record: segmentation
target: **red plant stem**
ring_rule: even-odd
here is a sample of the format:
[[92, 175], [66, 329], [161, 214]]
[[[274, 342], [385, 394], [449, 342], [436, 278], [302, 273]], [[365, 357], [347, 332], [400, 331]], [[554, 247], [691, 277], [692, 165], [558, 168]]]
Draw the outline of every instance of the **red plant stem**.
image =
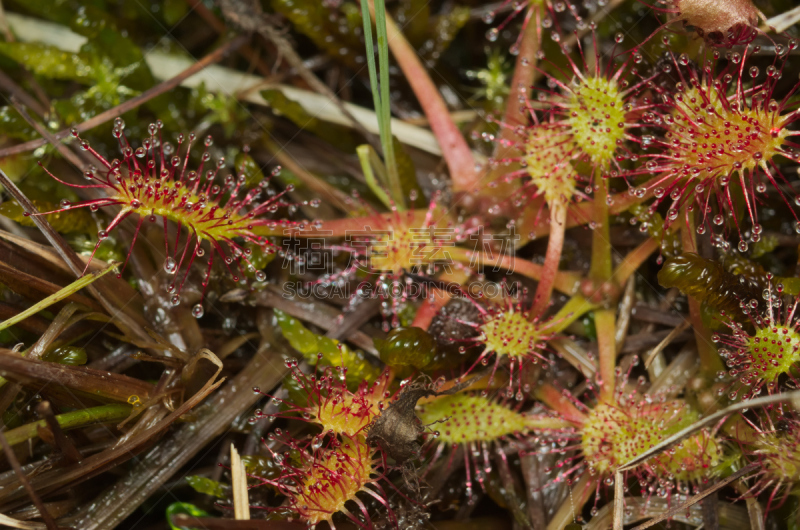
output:
[[478, 190], [478, 194], [502, 198], [508, 198], [518, 186], [519, 180], [508, 182], [501, 180], [502, 175], [510, 173], [516, 169], [516, 165], [506, 165], [501, 161], [514, 155], [516, 138], [516, 128], [527, 124], [527, 103], [536, 72], [537, 60], [536, 56], [540, 45], [539, 27], [535, 20], [529, 20], [521, 37], [519, 53], [516, 60], [514, 71], [510, 84], [510, 90], [503, 117], [503, 125], [493, 155], [494, 159], [499, 163], [490, 171], [488, 180], [497, 184], [493, 187], [483, 186]]
[[[365, 226], [374, 226], [376, 222], [376, 216], [340, 219], [322, 222], [318, 228], [311, 226], [309, 222], [304, 228], [279, 226], [275, 227], [255, 226], [253, 231], [256, 235], [269, 236], [318, 237], [326, 236], [331, 237], [344, 237], [348, 231], [356, 231], [363, 230]], [[548, 236], [550, 232], [550, 224], [538, 223], [537, 219], [541, 213], [537, 210], [532, 209], [525, 212], [518, 231], [523, 236], [522, 245], [532, 238]], [[577, 205], [570, 206], [567, 210], [565, 229], [583, 225], [591, 221], [591, 213], [593, 209], [594, 201], [585, 201]], [[611, 204], [608, 208], [609, 214], [614, 215], [627, 211], [630, 207], [645, 201], [653, 195], [650, 191], [643, 197], [635, 197], [626, 192], [611, 196]], [[414, 222], [423, 222], [427, 209], [413, 210]], [[383, 219], [380, 223], [390, 224], [395, 214], [390, 213], [376, 214]], [[550, 216], [549, 209], [545, 209], [542, 213]], [[531, 276], [531, 278], [538, 280], [539, 276]]]
[[[523, 259], [516, 259], [515, 257], [499, 253], [494, 257], [483, 253], [455, 247], [443, 250], [454, 260], [463, 263], [501, 268], [511, 272], [515, 272], [534, 280], [541, 281], [543, 272], [543, 267]], [[561, 271], [556, 271], [553, 283], [554, 288], [566, 294], [572, 294], [576, 292], [580, 284], [580, 275], [571, 272]]]
[[[324, 237], [345, 237], [348, 233], [363, 232], [367, 226], [373, 229], [383, 226], [391, 226], [397, 213], [384, 213], [367, 217], [349, 218], [325, 221], [314, 227], [307, 224], [302, 230], [298, 227], [273, 226], [254, 226], [252, 230], [256, 235], [263, 236]], [[464, 264], [496, 267], [515, 272], [537, 281], [541, 281], [543, 266], [499, 252], [493, 255], [457, 247], [443, 247], [441, 253], [436, 253], [437, 256], [447, 256], [450, 260]], [[576, 293], [581, 278], [577, 273], [556, 270], [552, 287], [566, 294]], [[428, 209], [419, 209], [408, 212], [413, 218], [408, 222], [422, 226], [428, 213]]]
[[[34, 488], [31, 486], [30, 482], [22, 469], [16, 456], [7, 441], [3, 432], [0, 432], [0, 444], [10, 465], [17, 476], [19, 481], [27, 492], [31, 500], [36, 507], [48, 530], [59, 530], [59, 527], [49, 512]], [[2, 424], [0, 431], [6, 431], [6, 426]]]
[[587, 312], [597, 309], [600, 305], [592, 302], [582, 295], [575, 295], [549, 320], [550, 324], [545, 328], [550, 332], [555, 333], [559, 333], [566, 329], [574, 322]]
[[614, 395], [615, 383], [616, 341], [612, 341], [616, 327], [616, 320], [614, 310], [610, 309], [599, 309], [595, 311], [595, 327], [598, 339], [598, 354], [600, 373], [602, 383], [601, 390], [601, 399], [610, 401]]
[[541, 317], [549, 306], [555, 280], [557, 275], [563, 247], [567, 209], [562, 200], [556, 200], [550, 208], [550, 234], [540, 281], [537, 287], [531, 312], [531, 318]]
[[[451, 118], [447, 107], [441, 95], [429, 75], [427, 70], [418, 57], [416, 52], [406, 39], [391, 17], [387, 15], [386, 19], [388, 44], [393, 54], [417, 98], [439, 143], [452, 180], [454, 191], [471, 191], [478, 186], [480, 176], [475, 169], [475, 161], [468, 145], [457, 126]], [[374, 17], [374, 1], [369, 0], [369, 5], [372, 16]]]
[[[690, 317], [703, 373], [708, 377], [712, 377], [723, 368], [721, 360], [711, 340], [711, 332], [703, 322], [700, 303], [689, 295], [688, 301]], [[683, 212], [685, 216], [686, 222], [681, 231], [683, 252], [697, 252], [693, 212], [687, 212], [684, 207]]]
[[543, 383], [536, 387], [534, 391], [535, 397], [551, 409], [556, 412], [564, 419], [578, 426], [583, 425], [587, 419], [587, 415], [577, 409], [575, 405], [560, 391], [552, 385], [548, 383]]
[[[608, 195], [608, 184], [606, 179], [601, 177], [601, 171], [596, 170], [594, 180], [597, 187], [594, 198], [594, 219], [595, 225], [592, 238], [592, 255], [589, 277], [599, 285], [612, 281], [612, 259], [611, 255], [609, 206], [607, 201]], [[616, 343], [615, 334], [615, 314], [613, 309], [602, 308], [595, 311], [595, 322], [598, 344], [599, 373], [601, 382], [600, 400], [610, 401], [613, 397], [615, 385]]]
[[[438, 312], [442, 308], [447, 304], [452, 297], [450, 292], [432, 287], [433, 293], [433, 297], [428, 297], [418, 310], [411, 325], [426, 330], [428, 329], [433, 318]], [[467, 279], [469, 275], [463, 271], [455, 271], [450, 274], [442, 274], [438, 279], [445, 283], [454, 283], [462, 286]]]

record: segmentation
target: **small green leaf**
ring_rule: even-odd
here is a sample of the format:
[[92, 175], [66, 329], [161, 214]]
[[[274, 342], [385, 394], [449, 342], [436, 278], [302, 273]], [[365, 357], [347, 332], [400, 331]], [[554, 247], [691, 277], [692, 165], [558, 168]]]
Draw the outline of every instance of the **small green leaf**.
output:
[[408, 366], [412, 366], [417, 369], [423, 369], [432, 363], [437, 352], [437, 346], [432, 336], [426, 331], [417, 327], [397, 328], [391, 331], [385, 340], [376, 339], [375, 343], [382, 361], [393, 368]]
[[258, 185], [263, 181], [267, 180], [261, 169], [260, 165], [248, 154], [239, 152], [235, 160], [235, 171], [239, 174], [244, 174], [246, 180], [245, 184], [247, 188], [253, 188]]
[[362, 45], [356, 31], [357, 27], [352, 26], [352, 12], [343, 16], [340, 11], [331, 9], [321, 8], [319, 0], [271, 0], [271, 5], [274, 10], [291, 21], [297, 31], [305, 35], [321, 50], [335, 60], [348, 66], [354, 71], [358, 71], [364, 65], [358, 63], [357, 58], [362, 53]]
[[241, 457], [246, 471], [248, 474], [268, 479], [276, 478], [281, 475], [282, 468], [276, 464], [274, 458], [257, 455], [245, 455]]
[[318, 350], [317, 343], [317, 336], [310, 331], [298, 320], [279, 310], [275, 310], [275, 314], [279, 325], [284, 335], [290, 343], [291, 346], [309, 360], [312, 364], [316, 364], [316, 354]]
[[73, 15], [69, 22], [70, 28], [75, 32], [88, 38], [93, 38], [99, 33], [108, 28], [114, 28], [113, 20], [108, 12], [91, 5], [81, 5], [76, 11], [72, 12], [67, 7], [66, 12], [61, 13], [62, 18], [68, 13]]
[[171, 530], [195, 530], [197, 529], [186, 527], [179, 527], [172, 524], [172, 517], [180, 514], [184, 514], [196, 517], [208, 517], [209, 513], [189, 503], [177, 502], [168, 506], [166, 513], [167, 521]]
[[210, 495], [219, 498], [226, 498], [225, 489], [223, 485], [219, 482], [202, 476], [187, 476], [186, 479], [190, 486], [199, 493]]
[[275, 314], [282, 332], [293, 348], [300, 352], [309, 364], [316, 365], [319, 361], [322, 365], [347, 368], [346, 377], [348, 385], [357, 385], [364, 380], [374, 382], [380, 374], [380, 370], [370, 364], [363, 352], [350, 350], [345, 344], [333, 339], [315, 334], [309, 330], [298, 320], [275, 308]]
[[206, 90], [205, 85], [203, 83], [192, 91], [189, 103], [189, 107], [204, 116], [205, 121], [209, 123], [216, 123], [222, 125], [226, 137], [231, 137], [249, 116], [246, 111], [235, 97], [221, 93], [214, 93]]
[[456, 7], [437, 17], [435, 21], [433, 30], [429, 32], [433, 37], [433, 43], [425, 47], [424, 59], [436, 59], [449, 47], [457, 34], [470, 19], [470, 9], [464, 6]]
[[403, 27], [403, 32], [410, 43], [419, 48], [430, 35], [430, 3], [426, 0], [401, 0], [392, 17]]

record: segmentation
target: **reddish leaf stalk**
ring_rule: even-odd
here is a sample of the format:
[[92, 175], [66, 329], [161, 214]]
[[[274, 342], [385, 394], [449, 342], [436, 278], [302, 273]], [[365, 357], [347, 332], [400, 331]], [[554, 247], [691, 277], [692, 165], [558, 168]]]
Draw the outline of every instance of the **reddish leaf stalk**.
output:
[[[536, 23], [528, 22], [525, 26], [519, 45], [519, 51], [510, 85], [511, 89], [507, 100], [503, 120], [507, 127], [501, 127], [500, 136], [493, 157], [500, 161], [513, 155], [515, 140], [515, 128], [527, 125], [527, 103], [537, 70], [537, 54], [540, 43], [539, 25], [537, 19]], [[518, 180], [507, 182], [501, 179], [502, 175], [515, 171], [516, 167], [499, 164], [489, 172], [489, 180], [498, 184], [492, 187], [486, 186], [479, 188], [480, 195], [492, 196], [500, 198], [508, 198], [518, 186]], [[533, 10], [529, 10], [529, 16], [533, 15]]]
[[535, 396], [552, 410], [558, 413], [564, 419], [576, 425], [582, 425], [586, 420], [586, 415], [575, 407], [575, 405], [568, 399], [556, 388], [549, 383], [545, 383], [540, 385], [534, 390]]
[[[427, 330], [429, 327], [433, 318], [449, 301], [452, 297], [450, 292], [434, 288], [433, 293], [433, 297], [426, 300], [418, 310], [411, 325], [417, 327]], [[451, 274], [445, 273], [438, 279], [445, 283], [452, 283], [460, 285], [464, 285], [469, 275], [461, 271], [455, 271]]]
[[658, 240], [649, 237], [648, 239], [628, 253], [614, 272], [613, 279], [618, 285], [625, 285], [632, 274], [634, 274], [638, 269], [660, 246]]
[[567, 214], [567, 208], [563, 201], [557, 201], [551, 206], [550, 215], [550, 234], [544, 263], [542, 267], [541, 279], [538, 285], [534, 298], [534, 304], [531, 311], [531, 318], [540, 317], [548, 308], [557, 274], [563, 247]]
[[[476, 252], [460, 248], [449, 248], [445, 250], [453, 260], [463, 263], [468, 263], [475, 265], [492, 266], [515, 272], [534, 280], [541, 281], [543, 273], [543, 266], [525, 260], [517, 259], [513, 256], [502, 254], [495, 256], [490, 256], [484, 253]], [[566, 294], [573, 294], [580, 285], [580, 276], [575, 273], [556, 270], [552, 284], [554, 288]]]
[[[519, 243], [523, 244], [531, 239], [548, 235], [551, 228], [546, 224], [538, 222], [540, 215], [549, 215], [548, 211], [542, 211], [538, 209], [529, 209], [524, 212], [518, 230], [523, 236], [523, 240]], [[631, 207], [644, 202], [653, 197], [653, 189], [648, 189], [643, 197], [638, 197], [627, 192], [610, 195], [609, 214], [616, 215], [625, 212]], [[571, 205], [568, 209], [566, 228], [570, 228], [586, 224], [592, 220], [592, 216], [594, 201], [584, 201], [578, 204]], [[529, 239], [524, 239], [526, 235]]]

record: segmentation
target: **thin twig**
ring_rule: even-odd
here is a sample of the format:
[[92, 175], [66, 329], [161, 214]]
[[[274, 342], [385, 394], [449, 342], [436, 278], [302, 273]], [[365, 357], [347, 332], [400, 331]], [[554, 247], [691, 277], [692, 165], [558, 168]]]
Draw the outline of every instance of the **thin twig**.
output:
[[770, 28], [774, 28], [776, 33], [782, 33], [795, 24], [800, 20], [800, 6], [797, 6], [792, 9], [766, 20], [765, 26], [761, 26], [762, 31], [769, 31]]
[[38, 134], [45, 140], [55, 147], [62, 156], [77, 169], [82, 172], [84, 167], [87, 165], [84, 160], [65, 145], [60, 142], [59, 139], [30, 116], [23, 105], [12, 96], [11, 103], [15, 109], [28, 124], [35, 129]]
[[38, 510], [41, 517], [49, 530], [59, 530], [58, 526], [47, 510], [44, 504], [31, 485], [23, 471], [13, 451], [8, 443], [4, 434], [5, 425], [2, 425], [0, 432], [0, 444], [2, 444], [3, 450], [9, 463], [34, 504]]
[[656, 358], [658, 354], [662, 352], [667, 346], [675, 340], [675, 338], [688, 328], [691, 324], [690, 320], [686, 320], [677, 327], [672, 330], [655, 348], [648, 353], [645, 362], [645, 369], [649, 368], [652, 363]]
[[0, 88], [8, 92], [11, 96], [11, 98], [16, 98], [28, 107], [33, 109], [41, 118], [48, 110], [39, 102], [24, 90], [12, 79], [4, 72], [0, 69]]
[[53, 436], [55, 444], [55, 448], [63, 454], [71, 463], [78, 462], [82, 459], [82, 455], [71, 440], [63, 430], [53, 412], [52, 407], [48, 401], [42, 401], [36, 408], [37, 413], [44, 417], [46, 424]]
[[[216, 17], [212, 11], [203, 4], [201, 0], [185, 0], [200, 17], [219, 34], [224, 35], [228, 30], [225, 24], [220, 19]], [[255, 65], [256, 69], [264, 76], [270, 76], [274, 73], [266, 63], [260, 58], [258, 53], [249, 45], [244, 44], [239, 51], [239, 54]]]

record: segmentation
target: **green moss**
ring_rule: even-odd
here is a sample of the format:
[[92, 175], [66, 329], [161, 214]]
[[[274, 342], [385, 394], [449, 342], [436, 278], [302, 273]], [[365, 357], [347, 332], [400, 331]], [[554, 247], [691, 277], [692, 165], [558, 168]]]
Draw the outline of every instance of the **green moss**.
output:
[[199, 493], [209, 495], [218, 498], [226, 498], [225, 488], [220, 482], [201, 476], [187, 476], [186, 479], [190, 486]]
[[[283, 334], [294, 349], [301, 353], [309, 364], [315, 365], [319, 362], [325, 366], [342, 367], [347, 368], [346, 377], [348, 385], [357, 385], [365, 380], [371, 382], [376, 381], [381, 371], [368, 362], [363, 352], [350, 350], [345, 344], [333, 339], [318, 335], [310, 331], [298, 320], [277, 309], [274, 312]], [[321, 360], [317, 354], [322, 354]]]

